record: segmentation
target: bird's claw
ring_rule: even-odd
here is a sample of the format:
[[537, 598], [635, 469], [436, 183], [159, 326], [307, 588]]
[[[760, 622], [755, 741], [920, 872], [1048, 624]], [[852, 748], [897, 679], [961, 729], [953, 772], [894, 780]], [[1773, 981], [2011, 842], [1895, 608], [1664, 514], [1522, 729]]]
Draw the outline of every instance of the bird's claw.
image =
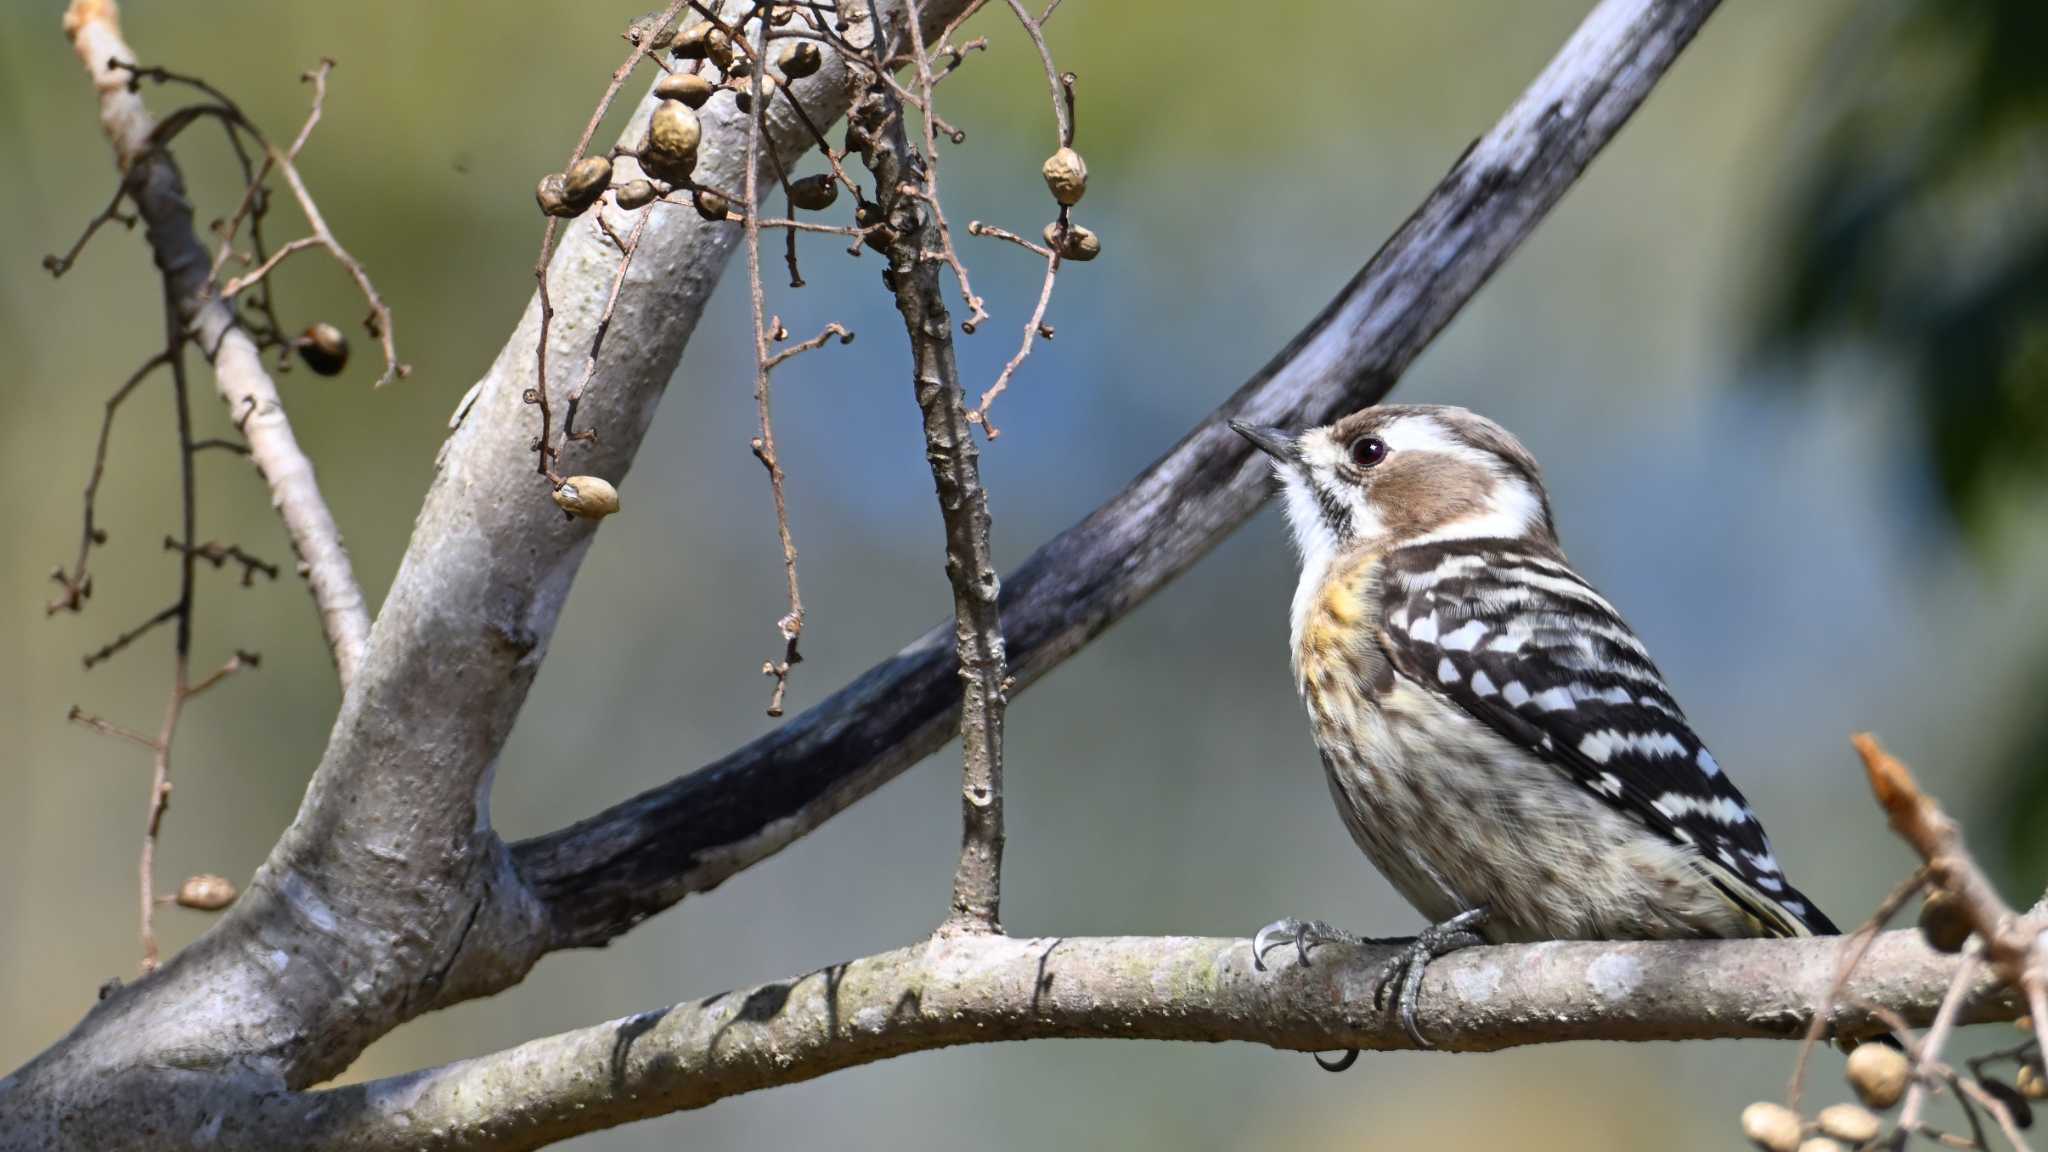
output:
[[1255, 970], [1266, 971], [1265, 956], [1273, 950], [1291, 944], [1295, 947], [1300, 965], [1310, 965], [1310, 950], [1317, 945], [1328, 944], [1360, 945], [1367, 942], [1361, 938], [1337, 929], [1322, 920], [1305, 921], [1290, 917], [1269, 923], [1258, 931], [1253, 940]]
[[1390, 999], [1408, 1036], [1420, 1049], [1433, 1046], [1422, 1032], [1416, 1019], [1416, 1008], [1425, 967], [1432, 961], [1459, 950], [1485, 943], [1474, 929], [1485, 923], [1489, 909], [1480, 905], [1427, 928], [1410, 941], [1380, 969], [1375, 997], [1375, 1007], [1385, 1007]]

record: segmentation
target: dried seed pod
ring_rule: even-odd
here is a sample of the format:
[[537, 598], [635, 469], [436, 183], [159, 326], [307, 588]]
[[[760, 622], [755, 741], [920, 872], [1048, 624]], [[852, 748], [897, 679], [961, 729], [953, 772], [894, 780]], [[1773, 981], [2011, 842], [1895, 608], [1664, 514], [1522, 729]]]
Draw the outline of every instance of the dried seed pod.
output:
[[692, 109], [701, 108], [716, 90], [709, 80], [697, 73], [675, 72], [663, 77], [654, 87], [654, 93], [658, 99], [678, 101]]
[[570, 514], [587, 519], [598, 520], [617, 512], [620, 507], [619, 495], [613, 485], [600, 478], [591, 476], [573, 476], [564, 480], [553, 492], [553, 498], [557, 505]]
[[1971, 925], [1959, 899], [1944, 891], [1936, 890], [1929, 893], [1923, 901], [1918, 918], [1918, 926], [1928, 945], [1938, 951], [1951, 954], [1960, 952], [1972, 933]]
[[709, 20], [701, 20], [676, 33], [671, 44], [671, 50], [676, 57], [687, 59], [705, 59], [709, 53], [709, 36], [717, 29]]
[[1081, 155], [1070, 147], [1062, 147], [1044, 162], [1042, 172], [1047, 185], [1058, 204], [1069, 207], [1078, 203], [1085, 194], [1087, 182], [1087, 167]]
[[2041, 1100], [2048, 1099], [2048, 1080], [2044, 1080], [2043, 1074], [2032, 1065], [2022, 1065], [2016, 1076], [2016, 1088], [2029, 1100]]
[[1879, 1117], [1859, 1105], [1842, 1103], [1823, 1108], [1816, 1117], [1817, 1127], [1821, 1134], [1857, 1147], [1876, 1138], [1884, 1127]]
[[2025, 1094], [2011, 1085], [1993, 1077], [1984, 1076], [1978, 1078], [1979, 1086], [2003, 1104], [2016, 1127], [2023, 1130], [2031, 1127], [2034, 1119], [2033, 1109]]
[[321, 322], [310, 326], [292, 342], [302, 361], [315, 373], [322, 376], [336, 376], [346, 369], [349, 347], [345, 335], [332, 324]]
[[821, 211], [831, 206], [836, 201], [838, 185], [831, 174], [818, 174], [790, 182], [788, 192], [791, 201], [796, 207], [811, 211]]
[[1055, 248], [1062, 258], [1078, 262], [1094, 260], [1101, 253], [1101, 242], [1095, 233], [1080, 225], [1068, 224], [1063, 241], [1059, 234], [1059, 225], [1055, 222], [1046, 226], [1043, 235], [1047, 244]]
[[175, 896], [175, 902], [182, 907], [205, 911], [218, 911], [233, 903], [238, 894], [236, 887], [232, 882], [221, 876], [210, 874], [199, 874], [190, 877], [181, 884]]
[[569, 203], [576, 206], [579, 212], [595, 201], [609, 184], [612, 172], [610, 160], [604, 156], [587, 156], [571, 167], [564, 176], [564, 193]]
[[1768, 1102], [1756, 1102], [1744, 1109], [1741, 1118], [1742, 1129], [1746, 1138], [1765, 1152], [1799, 1152], [1803, 1125], [1799, 1114], [1782, 1105]]
[[702, 132], [701, 124], [695, 112], [680, 100], [662, 100], [650, 116], [647, 140], [642, 152], [653, 152], [672, 157], [694, 156], [701, 142]]
[[727, 219], [730, 208], [729, 200], [721, 193], [699, 188], [694, 194], [694, 205], [699, 214], [707, 220], [722, 221]]
[[783, 48], [776, 58], [776, 65], [783, 75], [792, 80], [812, 76], [822, 68], [822, 55], [816, 44], [809, 41], [798, 41]]
[[[747, 80], [735, 88], [735, 104], [742, 113], [751, 113], [753, 109], [752, 80]], [[760, 78], [764, 106], [772, 103], [778, 84], [774, 76], [765, 75]]]
[[615, 189], [615, 201], [621, 209], [637, 209], [657, 199], [658, 193], [651, 181], [643, 179], [631, 181]]
[[1860, 1100], [1868, 1107], [1881, 1110], [1890, 1108], [1902, 1098], [1911, 1078], [1910, 1061], [1902, 1052], [1879, 1043], [1866, 1042], [1860, 1045], [1849, 1054], [1846, 1064], [1846, 1078]]
[[638, 154], [642, 166], [649, 174], [669, 184], [685, 184], [695, 164], [702, 131], [697, 114], [679, 100], [662, 100], [650, 117], [647, 139]]
[[536, 189], [536, 200], [545, 215], [562, 217], [573, 216], [578, 213], [570, 204], [566, 192], [565, 176], [560, 173], [551, 173], [541, 178]]
[[706, 53], [708, 59], [730, 75], [736, 66], [746, 62], [746, 57], [736, 52], [730, 35], [713, 25], [705, 38]]

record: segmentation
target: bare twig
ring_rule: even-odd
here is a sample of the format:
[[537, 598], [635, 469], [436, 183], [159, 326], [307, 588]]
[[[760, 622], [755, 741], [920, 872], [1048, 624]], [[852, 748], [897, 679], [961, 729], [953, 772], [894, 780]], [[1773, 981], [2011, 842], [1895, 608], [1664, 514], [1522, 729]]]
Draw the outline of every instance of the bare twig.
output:
[[96, 526], [96, 502], [98, 489], [104, 473], [113, 422], [118, 408], [149, 374], [169, 363], [170, 354], [161, 352], [152, 356], [113, 393], [106, 402], [97, 441], [91, 474], [85, 489], [80, 545], [73, 569], [67, 574], [60, 568], [51, 575], [62, 589], [61, 594], [46, 605], [46, 615], [52, 615], [61, 610], [77, 612], [92, 590], [88, 567], [91, 548], [105, 541], [105, 533]]
[[1044, 37], [1042, 25], [1057, 7], [1056, 3], [1048, 6], [1040, 16], [1034, 18], [1019, 0], [1006, 0], [1017, 20], [1032, 41], [1039, 54], [1050, 91], [1058, 134], [1058, 147], [1071, 146], [1074, 139], [1072, 77], [1060, 75]]
[[1922, 856], [1932, 887], [1955, 899], [1983, 945], [1985, 960], [2002, 980], [2025, 994], [2039, 1035], [2048, 1035], [2048, 1005], [2044, 1005], [2043, 987], [2048, 987], [2048, 952], [2044, 952], [2044, 927], [2034, 917], [2021, 915], [2007, 904], [1965, 846], [1959, 828], [1917, 784], [1905, 765], [1884, 751], [1869, 733], [1853, 737], [1874, 793], [1896, 833]]
[[154, 751], [157, 747], [156, 739], [88, 713], [74, 704], [67, 714], [68, 721], [94, 730], [104, 735], [129, 742], [147, 750]]
[[[762, 672], [776, 681], [766, 713], [774, 718], [782, 715], [790, 671], [802, 658], [799, 645], [805, 620], [797, 571], [797, 554], [789, 522], [785, 490], [785, 477], [775, 445], [772, 412], [770, 333], [766, 316], [760, 249], [759, 177], [766, 111], [764, 88], [765, 69], [757, 63], [752, 72], [752, 112], [748, 116], [744, 195], [746, 244], [755, 369], [754, 393], [759, 427], [750, 447], [768, 475], [785, 572], [787, 610], [776, 624], [784, 645], [781, 659], [764, 661]], [[738, 34], [734, 42], [745, 46], [747, 37]]]
[[[1060, 261], [1057, 252], [1047, 249], [1045, 253], [1046, 268], [1037, 302], [1025, 325], [1019, 349], [1007, 362], [992, 385], [982, 394], [974, 411], [969, 413], [970, 420], [981, 424], [990, 440], [998, 438], [1001, 432], [988, 415], [994, 401], [1005, 391], [1012, 376], [1030, 354], [1036, 339], [1051, 336], [1051, 329], [1043, 322], [1051, 298]], [[970, 224], [970, 232], [974, 231], [974, 224]]]
[[1811, 1054], [1823, 1036], [1834, 1004], [1880, 934], [1907, 902], [1924, 889], [1927, 878], [1924, 867], [1896, 887], [1879, 905], [1868, 920], [1853, 933], [1841, 940], [1841, 955], [1834, 976], [1815, 1006], [1810, 1026], [1802, 1040], [1786, 1092], [1787, 1106], [1795, 1111], [1799, 1108], [1806, 1073]]
[[596, 373], [599, 359], [627, 274], [655, 208], [651, 204], [638, 212], [633, 226], [627, 237], [621, 239], [611, 232], [600, 204], [592, 215], [612, 238], [620, 253], [620, 260], [612, 280], [605, 304], [596, 325], [580, 378], [567, 395], [560, 436], [553, 453], [558, 460], [569, 441], [594, 438], [595, 431], [578, 432], [574, 426], [577, 412]]
[[120, 207], [130, 193], [125, 182], [117, 187], [106, 208], [91, 218], [80, 234], [63, 255], [46, 255], [43, 259], [43, 267], [54, 276], [61, 277], [73, 266], [80, 255], [99, 230], [108, 223], [118, 222], [131, 231], [139, 218], [121, 212]]
[[1955, 1026], [1961, 1007], [1972, 991], [1980, 960], [1976, 953], [1966, 953], [1956, 967], [1948, 990], [1927, 1033], [1922, 1037], [1915, 1055], [1915, 1072], [1899, 1116], [1898, 1127], [1903, 1131], [1914, 1132], [1919, 1130], [1919, 1118], [1931, 1086], [1936, 1080], [1934, 1066]]
[[855, 334], [837, 322], [830, 322], [817, 336], [788, 346], [778, 351], [768, 358], [767, 366], [772, 369], [802, 353], [820, 348], [836, 338], [840, 344], [851, 344]]
[[296, 158], [323, 113], [327, 77], [335, 63], [327, 58], [301, 78], [315, 87], [310, 113], [288, 150], [278, 150], [235, 102], [206, 82], [159, 67], [139, 67], [122, 58], [110, 58], [110, 67], [128, 72], [137, 79], [182, 83], [201, 89], [217, 102], [213, 105], [183, 109], [153, 129], [154, 148], [161, 150], [192, 116], [202, 114], [220, 118], [228, 127], [231, 141], [238, 141], [235, 132], [245, 133], [261, 147], [265, 159], [247, 185], [236, 211], [222, 230], [222, 245], [212, 259], [207, 279], [214, 280], [232, 249], [232, 238], [241, 220], [263, 202], [263, 187], [273, 169], [283, 176], [311, 230], [311, 235], [292, 241], [265, 258], [254, 271], [230, 281], [220, 292], [221, 301], [230, 302], [242, 291], [266, 280], [270, 272], [288, 256], [315, 247], [322, 248], [346, 271], [371, 310], [364, 325], [380, 343], [385, 366], [374, 387], [408, 375], [411, 367], [398, 359], [394, 339], [392, 314], [363, 267], [333, 234], [296, 168]]
[[[540, 326], [536, 349], [536, 386], [525, 395], [526, 402], [537, 406], [541, 416], [541, 430], [534, 444], [537, 472], [548, 480], [550, 489], [560, 486], [562, 478], [554, 468], [552, 415], [547, 368], [547, 344], [554, 313], [550, 292], [549, 269], [560, 219], [549, 215], [545, 225], [543, 240], [534, 268], [540, 307]], [[653, 50], [653, 35], [630, 37], [631, 47], [625, 59], [611, 77], [562, 170], [567, 171], [584, 157], [595, 133], [623, 85], [642, 59]], [[655, 29], [672, 24], [689, 0], [672, 0], [650, 24]]]
[[248, 445], [248, 453], [266, 481], [304, 570], [344, 688], [351, 681], [368, 638], [369, 614], [336, 525], [315, 481], [312, 466], [295, 440], [272, 380], [263, 368], [258, 346], [212, 289], [212, 260], [193, 228], [191, 207], [175, 163], [164, 148], [157, 124], [134, 89], [134, 54], [120, 34], [117, 8], [108, 0], [75, 0], [65, 17], [65, 29], [100, 94], [100, 120], [114, 147], [124, 187], [144, 222], [182, 321], [180, 332], [194, 332], [199, 349], [213, 362], [216, 387]]
[[910, 15], [907, 24], [919, 89], [924, 151], [917, 193], [930, 208], [939, 249], [955, 276], [970, 315], [961, 322], [962, 331], [972, 334], [987, 315], [982, 299], [972, 291], [967, 271], [957, 252], [944, 214], [938, 183], [939, 165], [935, 133], [939, 120], [933, 98], [933, 80], [930, 61], [921, 29], [921, 20], [915, 0], [906, 0]]

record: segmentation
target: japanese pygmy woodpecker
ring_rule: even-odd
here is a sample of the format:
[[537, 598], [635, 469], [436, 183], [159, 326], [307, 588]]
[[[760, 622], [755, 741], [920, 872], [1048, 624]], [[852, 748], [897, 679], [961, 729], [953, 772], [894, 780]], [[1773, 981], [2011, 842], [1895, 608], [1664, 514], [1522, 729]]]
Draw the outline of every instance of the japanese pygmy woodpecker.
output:
[[[1233, 427], [1272, 458], [1303, 567], [1291, 610], [1292, 666], [1336, 804], [1352, 838], [1395, 888], [1436, 925], [1394, 960], [1384, 984], [1419, 1044], [1413, 1009], [1423, 966], [1433, 957], [1469, 944], [1568, 939], [1715, 938], [1833, 934], [1836, 926], [1788, 881], [1756, 816], [1696, 734], [1640, 641], [1610, 603], [1571, 567], [1559, 543], [1536, 461], [1512, 435], [1492, 421], [1456, 406], [1392, 405], [1366, 409], [1298, 436], [1233, 421]], [[1267, 926], [1254, 943], [1259, 961], [1275, 946], [1358, 941], [1328, 925], [1289, 919]]]

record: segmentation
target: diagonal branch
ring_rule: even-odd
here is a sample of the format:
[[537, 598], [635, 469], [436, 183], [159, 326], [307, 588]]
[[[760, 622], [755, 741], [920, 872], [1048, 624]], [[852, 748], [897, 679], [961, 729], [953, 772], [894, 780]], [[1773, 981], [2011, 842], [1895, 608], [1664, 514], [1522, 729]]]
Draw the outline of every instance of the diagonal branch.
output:
[[193, 213], [176, 162], [154, 142], [157, 124], [131, 85], [135, 55], [122, 37], [116, 6], [109, 0], [75, 0], [65, 15], [65, 30], [100, 95], [100, 121], [113, 146], [130, 199], [137, 209], [181, 321], [214, 366], [216, 389], [248, 443], [249, 455], [265, 480], [304, 571], [345, 692], [354, 678], [370, 631], [370, 615], [337, 527], [315, 480], [312, 464], [299, 446], [257, 346], [213, 289], [212, 259], [193, 227]]
[[[1291, 1050], [1397, 1050], [1413, 1044], [1398, 1022], [1373, 1010], [1372, 988], [1389, 949], [1318, 952], [1311, 966], [1255, 971], [1248, 941], [1189, 937], [1024, 939], [974, 934], [947, 938], [530, 1042], [496, 1054], [366, 1084], [254, 1102], [244, 1131], [222, 1134], [221, 1149], [303, 1142], [354, 1152], [415, 1148], [421, 1132], [435, 1133], [434, 1148], [510, 1152], [914, 1052], [971, 1044], [1058, 1037], [1251, 1042]], [[1442, 1050], [1471, 1052], [1574, 1040], [1644, 1041], [1741, 1037], [1792, 1038], [1804, 1028], [1817, 992], [1833, 978], [1836, 940], [1800, 940], [1669, 943], [1555, 943], [1470, 949], [1428, 967], [1420, 1001], [1426, 1029]], [[1957, 958], [1932, 952], [1910, 931], [1881, 937], [1865, 974], [1852, 981], [1830, 1025], [1848, 1036], [1884, 1028], [1875, 1011], [1893, 1012], [1916, 1024], [1933, 1017], [1958, 967]], [[2011, 1019], [2016, 1006], [1984, 983], [1959, 1008], [1967, 1021]]]
[[[1002, 625], [1016, 689], [1033, 683], [1199, 559], [1254, 512], [1268, 493], [1268, 472], [1225, 422], [1234, 417], [1287, 426], [1314, 424], [1379, 400], [1538, 223], [1628, 119], [1716, 7], [1716, 0], [1604, 0], [1495, 127], [1466, 151], [1423, 203], [1334, 300], [1287, 347], [1165, 456], [1089, 517], [1044, 545], [1002, 582]], [[562, 830], [515, 846], [520, 871], [549, 907], [554, 947], [598, 946], [692, 892], [702, 892], [790, 844], [941, 746], [958, 731], [961, 694], [948, 624], [939, 626], [796, 719], [711, 765]]]

